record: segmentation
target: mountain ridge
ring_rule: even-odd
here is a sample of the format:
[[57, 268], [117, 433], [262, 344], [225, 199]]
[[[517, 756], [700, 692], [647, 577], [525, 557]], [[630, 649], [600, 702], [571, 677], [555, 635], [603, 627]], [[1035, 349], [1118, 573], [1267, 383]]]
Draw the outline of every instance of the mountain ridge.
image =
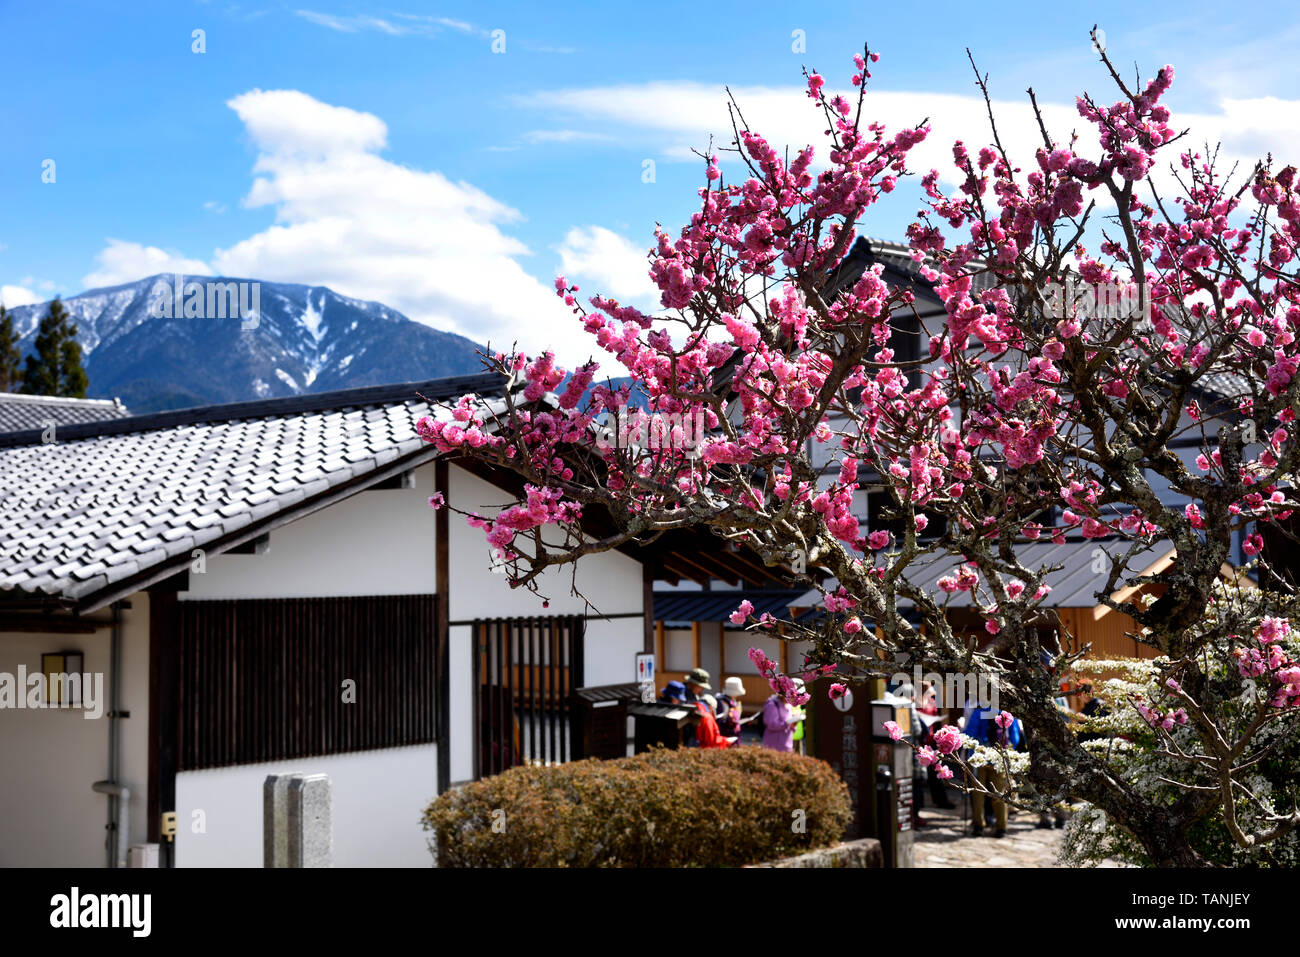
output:
[[[463, 336], [419, 323], [381, 302], [347, 296], [325, 286], [234, 277], [183, 275], [185, 293], [191, 284], [243, 283], [256, 290], [258, 313], [255, 326], [242, 316], [163, 316], [162, 282], [170, 289], [177, 275], [162, 272], [132, 282], [94, 288], [62, 300], [77, 328], [89, 381], [88, 397], [119, 398], [137, 413], [476, 373], [482, 371], [479, 345]], [[32, 351], [36, 330], [49, 305], [48, 301], [10, 309], [24, 356]]]

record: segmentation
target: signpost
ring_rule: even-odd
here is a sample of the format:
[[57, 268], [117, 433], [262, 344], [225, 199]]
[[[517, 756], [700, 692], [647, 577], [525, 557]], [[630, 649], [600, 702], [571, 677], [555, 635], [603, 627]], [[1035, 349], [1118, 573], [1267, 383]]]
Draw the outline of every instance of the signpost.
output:
[[835, 701], [829, 698], [830, 678], [822, 678], [811, 687], [812, 740], [811, 755], [828, 762], [846, 783], [855, 815], [848, 838], [873, 837], [881, 842], [886, 867], [912, 867], [912, 751], [905, 741], [893, 742], [883, 726], [888, 721], [896, 721], [905, 735], [910, 732], [908, 710], [878, 698], [883, 692], [883, 683], [878, 678], [860, 682]]
[[648, 704], [653, 703], [656, 699], [656, 656], [652, 653], [637, 653], [636, 658], [636, 676], [635, 681], [640, 685], [642, 702]]
[[870, 692], [856, 696], [850, 691], [841, 698], [832, 701], [828, 694], [830, 679], [818, 679], [808, 690], [813, 694], [809, 704], [812, 721], [811, 755], [828, 762], [843, 779], [849, 791], [854, 818], [847, 836], [851, 839], [875, 836], [875, 795], [873, 755], [871, 748], [871, 723]]

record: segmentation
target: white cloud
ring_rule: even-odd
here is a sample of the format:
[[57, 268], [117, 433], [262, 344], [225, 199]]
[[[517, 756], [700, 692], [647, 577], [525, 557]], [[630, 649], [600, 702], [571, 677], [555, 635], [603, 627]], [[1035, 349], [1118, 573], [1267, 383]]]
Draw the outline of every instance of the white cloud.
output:
[[295, 15], [310, 22], [342, 33], [377, 32], [392, 36], [410, 36], [433, 37], [448, 29], [467, 34], [482, 33], [469, 23], [445, 17], [398, 13], [391, 15], [399, 22], [365, 14], [350, 16], [343, 16], [302, 9], [294, 10]]
[[391, 35], [400, 35], [416, 32], [414, 28], [398, 26], [380, 18], [366, 15], [350, 16], [339, 16], [312, 11], [299, 9], [294, 11], [297, 16], [315, 24], [341, 32], [351, 33], [365, 30], [381, 32]]
[[[657, 82], [644, 84], [550, 90], [521, 95], [516, 101], [522, 106], [563, 116], [567, 126], [607, 135], [616, 129], [623, 140], [634, 142], [666, 159], [701, 162], [690, 150], [705, 148], [712, 132], [715, 148], [731, 143], [731, 124], [724, 87], [690, 82]], [[1192, 130], [1188, 139], [1177, 150], [1222, 141], [1227, 162], [1240, 161], [1245, 169], [1268, 152], [1287, 162], [1300, 162], [1300, 100], [1262, 96], [1219, 99], [1217, 109], [1174, 114], [1174, 128]], [[910, 151], [908, 168], [921, 173], [935, 167], [950, 185], [958, 179], [951, 155], [953, 141], [961, 140], [973, 151], [991, 141], [985, 105], [978, 96], [904, 91], [870, 91], [863, 116], [884, 122], [891, 133], [928, 119], [932, 130], [926, 141]], [[732, 89], [750, 127], [779, 149], [814, 144], [820, 161], [826, 161], [825, 120], [800, 88], [745, 87]], [[1042, 139], [1027, 100], [994, 100], [993, 107], [1003, 144], [1016, 164], [1027, 170]], [[1100, 153], [1094, 128], [1080, 117], [1073, 103], [1040, 103], [1046, 126], [1058, 142], [1067, 143], [1073, 131], [1080, 133], [1080, 152], [1091, 157]], [[719, 157], [730, 178], [746, 175], [733, 153]], [[1166, 154], [1170, 162], [1178, 161], [1173, 150]], [[1103, 199], [1099, 190], [1088, 197]], [[1103, 96], [1105, 103], [1117, 97]]]
[[106, 247], [96, 256], [97, 268], [83, 278], [83, 284], [88, 288], [111, 286], [135, 281], [144, 277], [161, 273], [182, 273], [192, 275], [211, 275], [213, 270], [207, 263], [156, 247], [109, 237]]
[[523, 136], [524, 140], [533, 144], [556, 142], [560, 143], [575, 142], [603, 142], [612, 141], [614, 137], [599, 132], [564, 129], [554, 129], [550, 130], [536, 130], [525, 132]]
[[657, 308], [658, 291], [648, 276], [649, 264], [646, 257], [647, 249], [603, 227], [590, 226], [570, 228], [559, 250], [563, 274], [571, 281], [585, 279], [586, 286], [626, 303], [634, 304], [643, 309]]
[[31, 290], [17, 285], [0, 285], [0, 304], [10, 309], [25, 305], [42, 302], [45, 297], [40, 296]]
[[227, 209], [226, 205], [219, 201], [212, 200], [204, 202], [203, 207], [207, 211], [215, 213], [219, 215], [225, 213]]
[[593, 342], [554, 294], [553, 287], [529, 274], [519, 262], [532, 252], [504, 229], [522, 218], [520, 213], [466, 182], [453, 182], [439, 172], [405, 167], [376, 155], [386, 141], [387, 127], [375, 116], [322, 103], [299, 91], [252, 91], [230, 100], [258, 151], [254, 182], [243, 204], [274, 210], [274, 225], [214, 254], [213, 265], [220, 274], [323, 285], [346, 295], [383, 302], [418, 321], [505, 349], [515, 340], [531, 352], [551, 347], [570, 364], [591, 354]]
[[471, 33], [480, 32], [470, 23], [450, 18], [423, 15], [399, 13], [395, 15], [402, 19], [446, 27], [464, 33]]
[[300, 91], [255, 89], [229, 100], [227, 104], [236, 112], [261, 155], [257, 169], [261, 171], [261, 162], [269, 156], [303, 159], [370, 153], [385, 148], [387, 139], [387, 126], [375, 115], [326, 104]]

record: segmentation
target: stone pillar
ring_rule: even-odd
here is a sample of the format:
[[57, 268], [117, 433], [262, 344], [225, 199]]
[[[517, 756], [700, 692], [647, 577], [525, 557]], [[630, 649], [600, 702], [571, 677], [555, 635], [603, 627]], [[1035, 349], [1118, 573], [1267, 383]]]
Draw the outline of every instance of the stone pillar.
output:
[[288, 866], [300, 868], [329, 868], [333, 866], [333, 852], [331, 806], [331, 786], [327, 774], [296, 776], [288, 783]]
[[283, 868], [289, 866], [288, 849], [289, 826], [288, 815], [289, 785], [291, 780], [302, 777], [300, 772], [268, 775], [264, 782], [263, 795], [264, 825], [264, 868]]

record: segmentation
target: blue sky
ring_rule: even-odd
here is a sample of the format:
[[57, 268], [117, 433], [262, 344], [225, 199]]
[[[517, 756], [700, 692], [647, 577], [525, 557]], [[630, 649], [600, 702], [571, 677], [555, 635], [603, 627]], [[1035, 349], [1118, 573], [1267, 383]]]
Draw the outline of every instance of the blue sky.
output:
[[[8, 306], [173, 269], [327, 285], [344, 294], [382, 301], [421, 321], [485, 340], [517, 335], [525, 345], [573, 348], [582, 340], [548, 290], [557, 271], [629, 302], [653, 303], [642, 260], [656, 221], [675, 229], [692, 211], [701, 170], [688, 153], [724, 125], [722, 84], [731, 84], [758, 131], [795, 146], [818, 135], [817, 118], [801, 97], [803, 64], [842, 87], [864, 39], [883, 54], [873, 81], [879, 115], [894, 125], [931, 116], [936, 129], [917, 169], [941, 166], [953, 138], [982, 143], [985, 129], [963, 50], [969, 45], [1007, 109], [1008, 129], [1025, 128], [1024, 89], [1032, 84], [1065, 137], [1074, 125], [1073, 94], [1086, 89], [1114, 98], [1086, 35], [1096, 21], [1116, 59], [1149, 74], [1168, 61], [1178, 68], [1170, 103], [1201, 138], [1224, 139], [1230, 155], [1300, 157], [1300, 66], [1293, 57], [1300, 21], [1288, 6], [1165, 3], [1092, 5], [1087, 13], [999, 4], [673, 4], [369, 4], [69, 3], [2, 3], [5, 147], [0, 156], [0, 290]], [[911, 191], [901, 191], [873, 212], [867, 232], [898, 239], [917, 208]], [[44, 161], [54, 160], [55, 182], [41, 182]], [[194, 53], [194, 30], [202, 30], [205, 52]], [[654, 160], [654, 182], [644, 182], [645, 161]]]

